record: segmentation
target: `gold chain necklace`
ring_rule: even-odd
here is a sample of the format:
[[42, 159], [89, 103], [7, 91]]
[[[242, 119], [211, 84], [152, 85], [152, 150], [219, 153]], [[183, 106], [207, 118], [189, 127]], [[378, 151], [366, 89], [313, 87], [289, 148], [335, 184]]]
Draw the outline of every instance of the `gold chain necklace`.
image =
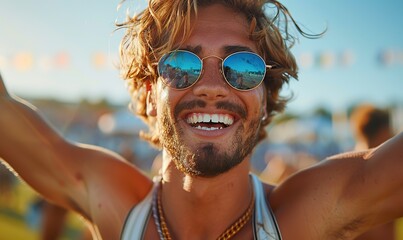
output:
[[[153, 202], [153, 215], [161, 240], [172, 240], [169, 230], [164, 217], [163, 212], [161, 201], [161, 196], [160, 192], [161, 190], [161, 186], [158, 186], [154, 193]], [[248, 208], [240, 218], [239, 218], [216, 239], [219, 240], [227, 240], [231, 238], [239, 232], [246, 224], [250, 219], [252, 215], [254, 204], [254, 195], [252, 191], [251, 203]]]

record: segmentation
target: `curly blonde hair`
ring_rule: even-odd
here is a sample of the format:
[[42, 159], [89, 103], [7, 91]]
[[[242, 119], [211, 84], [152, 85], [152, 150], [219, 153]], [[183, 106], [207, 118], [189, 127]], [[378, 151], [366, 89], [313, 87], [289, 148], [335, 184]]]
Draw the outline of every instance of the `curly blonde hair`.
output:
[[[125, 28], [126, 32], [122, 40], [120, 50], [121, 63], [120, 68], [122, 76], [125, 81], [132, 98], [132, 110], [144, 120], [150, 126], [150, 133], [140, 135], [156, 146], [160, 146], [158, 132], [155, 128], [155, 120], [146, 114], [146, 106], [147, 84], [156, 82], [158, 77], [157, 68], [157, 63], [162, 55], [177, 46], [177, 39], [185, 40], [191, 34], [191, 16], [197, 16], [198, 8], [209, 5], [219, 3], [245, 15], [251, 27], [250, 38], [256, 41], [258, 52], [268, 64], [275, 64], [275, 68], [271, 69], [266, 75], [264, 81], [267, 92], [267, 110], [268, 116], [261, 125], [265, 126], [270, 123], [275, 114], [283, 111], [289, 98], [280, 96], [280, 91], [283, 85], [293, 78], [297, 79], [297, 67], [295, 59], [289, 50], [296, 40], [288, 31], [288, 24], [290, 20], [299, 32], [305, 36], [309, 35], [302, 31], [284, 6], [275, 0], [149, 0], [148, 7], [138, 14], [132, 17], [129, 16], [125, 22], [118, 24], [118, 28]], [[262, 126], [259, 134], [259, 140], [263, 139], [267, 134]], [[271, 16], [264, 12], [269, 10], [273, 10]]]

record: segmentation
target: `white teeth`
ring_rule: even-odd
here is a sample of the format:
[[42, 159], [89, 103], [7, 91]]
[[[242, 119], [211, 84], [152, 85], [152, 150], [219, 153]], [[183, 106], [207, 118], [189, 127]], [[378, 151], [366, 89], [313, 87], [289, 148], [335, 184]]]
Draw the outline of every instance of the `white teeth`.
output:
[[[212, 114], [196, 113], [192, 113], [194, 114], [190, 114], [186, 120], [188, 124], [207, 123], [211, 123], [209, 122], [216, 123], [221, 123], [227, 125], [232, 125], [234, 121], [234, 119], [231, 115], [225, 114]], [[208, 128], [211, 129], [213, 128]]]
[[218, 123], [219, 121], [219, 119], [218, 114], [213, 114], [211, 118], [211, 121], [214, 123]]
[[212, 131], [222, 129], [222, 127], [206, 127], [196, 126], [196, 128], [201, 130]]
[[195, 123], [199, 122], [203, 122], [203, 116], [200, 114], [196, 116], [198, 116], [198, 117]]
[[224, 124], [231, 125], [233, 122], [233, 118], [230, 118], [227, 114], [224, 118], [224, 122], [223, 120]]
[[219, 115], [219, 122], [224, 122], [224, 118], [226, 118], [222, 115]]

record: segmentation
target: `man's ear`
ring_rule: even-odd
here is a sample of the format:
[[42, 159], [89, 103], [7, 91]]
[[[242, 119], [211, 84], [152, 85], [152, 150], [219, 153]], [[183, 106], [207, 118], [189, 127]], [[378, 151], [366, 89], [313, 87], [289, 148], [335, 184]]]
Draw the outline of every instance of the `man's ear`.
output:
[[147, 93], [146, 100], [146, 114], [149, 116], [155, 117], [157, 115], [157, 111], [155, 97], [154, 91], [153, 91], [151, 82], [149, 81], [147, 81], [146, 84]]

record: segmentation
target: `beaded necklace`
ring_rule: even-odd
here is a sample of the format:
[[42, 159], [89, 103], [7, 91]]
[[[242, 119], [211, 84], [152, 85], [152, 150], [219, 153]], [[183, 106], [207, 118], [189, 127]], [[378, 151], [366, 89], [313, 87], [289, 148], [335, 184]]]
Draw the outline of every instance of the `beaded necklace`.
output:
[[[169, 230], [164, 217], [163, 212], [161, 201], [161, 184], [159, 183], [158, 187], [154, 190], [152, 206], [153, 216], [159, 234], [160, 240], [172, 240]], [[228, 228], [216, 239], [219, 240], [227, 240], [231, 238], [239, 232], [246, 224], [250, 219], [252, 215], [253, 211], [254, 203], [254, 195], [252, 191], [251, 203], [248, 208], [240, 218], [239, 218]]]

